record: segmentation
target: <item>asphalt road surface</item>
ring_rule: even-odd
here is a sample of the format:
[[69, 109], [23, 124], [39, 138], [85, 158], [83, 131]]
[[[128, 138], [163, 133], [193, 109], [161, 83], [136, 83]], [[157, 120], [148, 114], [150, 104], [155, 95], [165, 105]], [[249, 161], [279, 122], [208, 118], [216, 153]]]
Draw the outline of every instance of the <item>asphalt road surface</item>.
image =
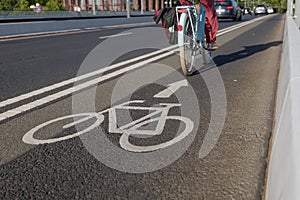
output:
[[[250, 18], [240, 23], [221, 21], [218, 36], [219, 49], [212, 54], [213, 62], [200, 68], [201, 58], [194, 74], [186, 78], [182, 76], [177, 48], [164, 43], [155, 36], [159, 26], [146, 26], [138, 29], [128, 28], [86, 31], [79, 33], [5, 41], [0, 42], [1, 55], [0, 64], [0, 165], [0, 199], [261, 199], [263, 193], [269, 138], [271, 133], [284, 23], [284, 15], [270, 15], [259, 18]], [[151, 119], [142, 117], [151, 115]]]

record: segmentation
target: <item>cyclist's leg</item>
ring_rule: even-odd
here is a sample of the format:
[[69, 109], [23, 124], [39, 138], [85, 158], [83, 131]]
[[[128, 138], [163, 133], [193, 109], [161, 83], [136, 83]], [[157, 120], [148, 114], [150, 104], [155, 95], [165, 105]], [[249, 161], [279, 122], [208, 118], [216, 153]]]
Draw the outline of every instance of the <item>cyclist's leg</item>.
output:
[[216, 36], [218, 28], [218, 19], [216, 13], [214, 2], [214, 0], [200, 0], [200, 3], [204, 6], [206, 13], [206, 20], [205, 27], [206, 41], [209, 45], [210, 44], [209, 50], [213, 50], [217, 49], [216, 40]]
[[206, 14], [204, 7], [201, 5], [200, 4], [200, 9], [198, 14], [197, 15], [197, 29], [196, 40], [202, 42], [204, 41], [205, 33], [204, 35], [205, 31], [204, 33], [205, 26], [205, 22]]
[[218, 20], [215, 12], [206, 12], [206, 18], [205, 27], [205, 31], [207, 43], [216, 43], [216, 36], [218, 28]]
[[211, 62], [211, 55], [210, 51], [204, 49], [205, 45], [205, 30], [206, 16], [206, 12], [203, 6], [201, 5], [200, 4], [199, 14], [198, 12], [197, 21], [197, 29], [196, 40], [198, 41], [200, 53], [202, 55], [203, 61], [202, 63], [199, 62], [200, 67], [202, 67], [201, 64], [207, 64]]

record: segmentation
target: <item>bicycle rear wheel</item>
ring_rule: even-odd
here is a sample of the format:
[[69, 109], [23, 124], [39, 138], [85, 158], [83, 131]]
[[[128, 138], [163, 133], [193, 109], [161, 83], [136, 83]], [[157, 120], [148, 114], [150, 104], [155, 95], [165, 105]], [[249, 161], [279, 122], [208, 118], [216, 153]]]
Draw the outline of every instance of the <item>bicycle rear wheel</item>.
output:
[[[186, 76], [191, 75], [193, 72], [197, 50], [198, 49], [196, 41], [194, 39], [193, 32], [194, 34], [193, 28], [194, 26], [195, 29], [196, 21], [193, 17], [190, 21], [188, 14], [181, 17], [184, 17], [182, 27], [183, 27], [182, 34], [178, 34], [178, 37], [182, 37], [183, 45], [179, 47], [180, 53], [180, 61], [183, 73]], [[193, 27], [192, 24], [191, 23], [193, 23]]]

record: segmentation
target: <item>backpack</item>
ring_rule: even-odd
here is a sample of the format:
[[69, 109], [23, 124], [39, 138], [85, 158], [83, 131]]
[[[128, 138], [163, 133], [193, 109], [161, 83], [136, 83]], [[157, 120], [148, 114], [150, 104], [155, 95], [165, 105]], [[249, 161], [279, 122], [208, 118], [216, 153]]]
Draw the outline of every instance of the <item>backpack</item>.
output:
[[161, 19], [162, 22], [162, 26], [164, 29], [165, 36], [168, 43], [171, 44], [177, 44], [178, 33], [177, 24], [176, 12], [175, 8], [164, 8], [162, 9], [156, 12], [156, 13], [154, 17], [153, 18], [157, 25]]

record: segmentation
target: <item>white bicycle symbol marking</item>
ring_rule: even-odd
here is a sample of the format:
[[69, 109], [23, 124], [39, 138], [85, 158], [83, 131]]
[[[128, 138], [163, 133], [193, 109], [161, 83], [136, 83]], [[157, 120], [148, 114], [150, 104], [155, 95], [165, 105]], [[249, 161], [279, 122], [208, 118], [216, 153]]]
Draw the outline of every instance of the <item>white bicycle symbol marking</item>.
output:
[[[180, 107], [182, 104], [172, 103], [160, 103], [158, 107], [133, 106], [129, 104], [141, 104], [145, 102], [144, 100], [132, 100], [96, 113], [84, 113], [74, 114], [54, 119], [39, 125], [30, 130], [23, 136], [23, 140], [25, 143], [37, 145], [39, 144], [52, 143], [70, 139], [86, 133], [100, 126], [104, 120], [104, 113], [108, 113], [108, 133], [114, 133], [121, 134], [119, 142], [120, 146], [127, 151], [138, 152], [143, 152], [154, 151], [174, 144], [182, 140], [192, 132], [194, 124], [189, 118], [181, 116], [168, 116], [169, 110], [174, 107]], [[130, 143], [129, 136], [140, 136], [147, 137], [161, 135], [163, 132], [167, 120], [175, 120], [180, 121], [185, 124], [184, 130], [169, 141], [154, 145], [148, 146], [138, 146]], [[70, 135], [49, 139], [38, 139], [34, 138], [34, 134], [39, 130], [51, 124], [67, 119], [78, 118], [82, 118], [63, 126], [63, 130], [67, 129], [94, 118], [95, 120], [91, 125], [84, 129], [76, 132]], [[117, 125], [117, 110], [125, 110], [146, 111], [150, 113], [140, 118], [127, 123], [119, 127]], [[170, 94], [166, 95], [166, 94], [175, 92], [179, 87], [174, 87], [174, 85], [170, 85], [170, 87], [153, 97], [162, 97], [164, 94], [167, 98]], [[139, 128], [154, 122], [158, 122], [154, 130], [139, 130]], [[171, 88], [175, 89], [175, 91], [169, 89]], [[178, 85], [179, 82], [175, 83]]]

